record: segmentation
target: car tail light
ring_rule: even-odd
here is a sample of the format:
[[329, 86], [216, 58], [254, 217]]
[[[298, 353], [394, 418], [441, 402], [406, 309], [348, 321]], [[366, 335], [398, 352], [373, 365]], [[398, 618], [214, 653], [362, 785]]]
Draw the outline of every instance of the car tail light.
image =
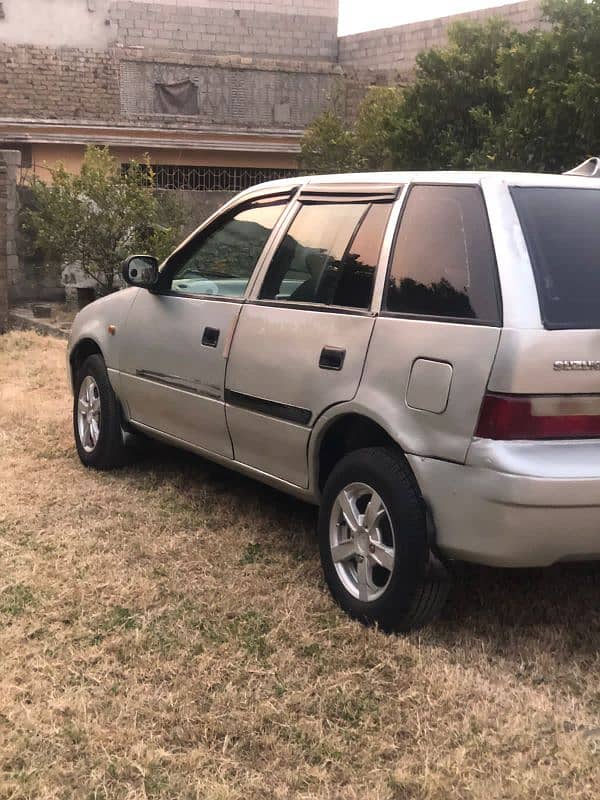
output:
[[475, 435], [478, 437], [499, 440], [534, 439], [567, 439], [600, 437], [600, 395], [538, 395], [530, 396], [487, 393], [484, 398]]

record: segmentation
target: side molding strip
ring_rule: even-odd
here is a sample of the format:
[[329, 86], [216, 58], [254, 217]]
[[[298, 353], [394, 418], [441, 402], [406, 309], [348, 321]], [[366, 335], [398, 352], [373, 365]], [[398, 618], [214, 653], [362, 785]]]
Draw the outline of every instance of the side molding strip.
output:
[[136, 370], [136, 377], [172, 388], [190, 393], [213, 400], [217, 400], [222, 402], [222, 396], [218, 386], [202, 385], [195, 386], [186, 381], [186, 379], [178, 376], [165, 374], [143, 369]]
[[225, 403], [234, 406], [280, 419], [300, 425], [307, 426], [310, 422], [313, 414], [310, 410], [244, 394], [229, 390], [225, 390]]

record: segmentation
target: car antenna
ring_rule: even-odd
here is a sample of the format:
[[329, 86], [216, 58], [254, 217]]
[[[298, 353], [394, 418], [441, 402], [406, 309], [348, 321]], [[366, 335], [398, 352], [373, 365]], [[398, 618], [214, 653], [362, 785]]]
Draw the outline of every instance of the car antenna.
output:
[[600, 178], [600, 157], [592, 157], [589, 158], [572, 169], [562, 173], [565, 175], [571, 175], [587, 177]]

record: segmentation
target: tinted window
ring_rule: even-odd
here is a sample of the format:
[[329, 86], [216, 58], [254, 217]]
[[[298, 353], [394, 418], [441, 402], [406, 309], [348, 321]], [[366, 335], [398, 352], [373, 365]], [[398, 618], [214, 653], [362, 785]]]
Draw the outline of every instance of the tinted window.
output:
[[258, 259], [274, 226], [288, 200], [272, 201], [261, 201], [251, 204], [236, 212], [214, 230], [193, 240], [181, 251], [174, 256], [168, 268], [174, 268], [169, 288], [177, 293], [239, 297], [243, 296]]
[[386, 289], [385, 308], [392, 312], [447, 318], [453, 318], [498, 324], [500, 316], [498, 303], [495, 259], [487, 217], [481, 193], [478, 188], [465, 186], [415, 186], [411, 191], [403, 214], [394, 248], [391, 269]]
[[600, 192], [592, 189], [564, 188], [512, 188], [512, 195], [519, 216], [533, 266], [544, 324], [549, 328], [600, 328]]
[[371, 301], [375, 273], [382, 241], [391, 208], [391, 204], [374, 204], [366, 203], [328, 203], [302, 206], [274, 257], [260, 294], [261, 299], [276, 299], [282, 301], [314, 303], [367, 309]]

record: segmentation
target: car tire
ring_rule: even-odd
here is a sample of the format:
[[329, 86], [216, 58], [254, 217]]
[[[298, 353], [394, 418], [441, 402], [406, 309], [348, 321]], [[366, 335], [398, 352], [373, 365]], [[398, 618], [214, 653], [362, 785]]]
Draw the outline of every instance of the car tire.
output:
[[405, 632], [422, 627], [433, 619], [444, 605], [450, 586], [448, 574], [440, 563], [429, 552], [425, 506], [413, 475], [402, 455], [390, 448], [375, 447], [357, 450], [342, 458], [333, 470], [324, 487], [319, 517], [319, 544], [325, 579], [334, 598], [349, 615], [367, 625], [375, 625], [386, 631]]
[[119, 403], [110, 383], [104, 360], [100, 355], [94, 354], [85, 359], [76, 376], [74, 391], [73, 420], [75, 440], [78, 454], [81, 461], [85, 466], [101, 470], [109, 470], [122, 466], [125, 461], [126, 450], [121, 421], [121, 411]]

